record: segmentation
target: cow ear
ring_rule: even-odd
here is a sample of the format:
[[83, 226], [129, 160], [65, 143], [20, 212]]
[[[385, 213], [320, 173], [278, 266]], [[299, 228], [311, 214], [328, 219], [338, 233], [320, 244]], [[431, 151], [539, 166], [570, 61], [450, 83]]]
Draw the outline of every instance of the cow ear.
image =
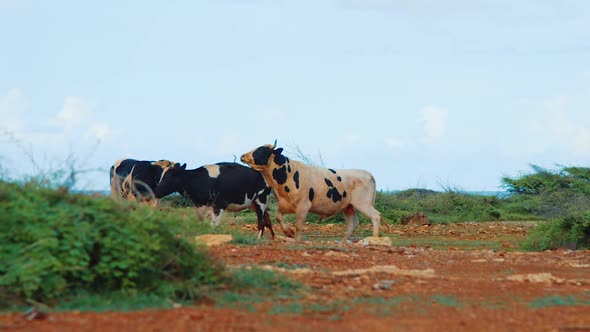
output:
[[180, 169], [185, 170], [187, 165], [186, 163], [185, 163], [181, 165], [180, 168]]
[[273, 150], [273, 154], [276, 155], [278, 155], [282, 153], [283, 149], [284, 148], [280, 148]]

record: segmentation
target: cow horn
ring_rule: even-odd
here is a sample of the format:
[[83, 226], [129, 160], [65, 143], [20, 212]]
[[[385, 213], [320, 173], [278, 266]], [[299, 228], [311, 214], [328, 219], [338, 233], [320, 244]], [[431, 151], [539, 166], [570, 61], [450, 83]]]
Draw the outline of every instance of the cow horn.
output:
[[273, 145], [273, 149], [276, 148], [277, 144], [277, 140], [276, 138]]

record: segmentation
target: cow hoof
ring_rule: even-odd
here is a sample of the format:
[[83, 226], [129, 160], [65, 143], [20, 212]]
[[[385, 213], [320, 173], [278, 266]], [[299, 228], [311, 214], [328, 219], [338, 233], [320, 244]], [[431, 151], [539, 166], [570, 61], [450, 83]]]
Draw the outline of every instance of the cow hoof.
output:
[[295, 235], [293, 230], [291, 229], [288, 229], [284, 230], [284, 233], [287, 237], [294, 238]]

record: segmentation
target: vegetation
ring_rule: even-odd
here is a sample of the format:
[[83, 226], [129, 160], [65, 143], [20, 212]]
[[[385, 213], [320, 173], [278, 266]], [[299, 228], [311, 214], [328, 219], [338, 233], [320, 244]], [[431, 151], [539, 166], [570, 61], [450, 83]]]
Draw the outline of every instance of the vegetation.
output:
[[[226, 227], [213, 228], [207, 223], [193, 221], [206, 218], [206, 212], [196, 210], [181, 196], [173, 196], [163, 199], [160, 210], [127, 202], [114, 201], [106, 197], [70, 193], [68, 189], [75, 180], [74, 169], [64, 173], [48, 173], [40, 177], [31, 177], [27, 183], [0, 181], [0, 309], [32, 301], [38, 301], [67, 308], [91, 306], [88, 302], [120, 299], [133, 307], [164, 305], [199, 298], [214, 291], [219, 295], [220, 303], [237, 303], [245, 299], [251, 302], [297, 298], [303, 286], [273, 272], [254, 268], [228, 270], [208, 255], [206, 249], [195, 246], [190, 240], [197, 234], [228, 232]], [[527, 250], [541, 250], [559, 248], [590, 248], [590, 168], [566, 167], [554, 171], [532, 166], [534, 172], [514, 178], [504, 177], [501, 182], [509, 195], [501, 197], [471, 194], [451, 189], [441, 192], [422, 189], [411, 189], [394, 193], [377, 192], [376, 205], [387, 223], [398, 223], [403, 216], [419, 212], [426, 214], [432, 223], [473, 222], [495, 220], [541, 220], [520, 246]], [[233, 243], [244, 245], [259, 243], [256, 234], [232, 231]], [[256, 224], [255, 212], [240, 213], [241, 222]], [[452, 243], [460, 247], [490, 247], [489, 242]], [[309, 214], [308, 222], [321, 222], [318, 216]], [[454, 304], [453, 299], [439, 298], [437, 302]], [[271, 214], [276, 213], [276, 202], [270, 201]], [[393, 238], [396, 245], [404, 245], [404, 239]], [[330, 222], [344, 221], [342, 216], [335, 216]], [[332, 250], [347, 250], [342, 248], [325, 246]], [[295, 306], [295, 310], [309, 310]], [[369, 222], [363, 216], [360, 222]], [[439, 246], [449, 246], [446, 241]], [[293, 244], [294, 250], [301, 245]]]
[[553, 171], [532, 165], [533, 173], [523, 175], [517, 178], [504, 177], [502, 181], [504, 188], [509, 192], [513, 194], [508, 202], [507, 209], [517, 213], [533, 214], [549, 221], [540, 224], [532, 230], [522, 245], [523, 249], [530, 250], [538, 250], [555, 249], [560, 247], [577, 248], [590, 248], [590, 168], [574, 167], [563, 167], [559, 170]]
[[219, 264], [210, 259], [204, 250], [196, 249], [183, 239], [177, 237], [178, 227], [183, 221], [181, 216], [165, 214], [153, 209], [114, 201], [109, 198], [70, 194], [66, 189], [53, 190], [34, 183], [23, 185], [0, 182], [0, 291], [4, 296], [2, 301], [26, 298], [41, 301], [49, 301], [75, 290], [98, 291], [102, 292], [119, 290], [164, 293], [172, 298], [181, 298], [190, 296], [196, 286], [220, 283], [222, 270]]

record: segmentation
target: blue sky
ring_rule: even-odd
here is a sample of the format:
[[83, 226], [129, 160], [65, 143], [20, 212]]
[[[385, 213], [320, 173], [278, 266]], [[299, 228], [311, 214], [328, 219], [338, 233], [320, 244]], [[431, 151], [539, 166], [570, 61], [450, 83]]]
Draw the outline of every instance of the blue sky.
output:
[[0, 163], [3, 172], [13, 177], [37, 172], [30, 159], [37, 161], [38, 168], [57, 167], [60, 161], [73, 154], [81, 168], [99, 168], [104, 171], [83, 174], [77, 186], [88, 189], [108, 189], [108, 166], [122, 157], [151, 160], [166, 159], [188, 163], [189, 167], [230, 160], [253, 148], [275, 140], [293, 154], [295, 146], [331, 168], [364, 168], [374, 173], [379, 189], [428, 188], [438, 190], [447, 187], [469, 190], [498, 190], [501, 177], [529, 171], [529, 163], [551, 168], [560, 165], [590, 166], [590, 1], [335, 0], [297, 1], [243, 0], [187, 1], [103, 1], [99, 2], [0, 0]]

